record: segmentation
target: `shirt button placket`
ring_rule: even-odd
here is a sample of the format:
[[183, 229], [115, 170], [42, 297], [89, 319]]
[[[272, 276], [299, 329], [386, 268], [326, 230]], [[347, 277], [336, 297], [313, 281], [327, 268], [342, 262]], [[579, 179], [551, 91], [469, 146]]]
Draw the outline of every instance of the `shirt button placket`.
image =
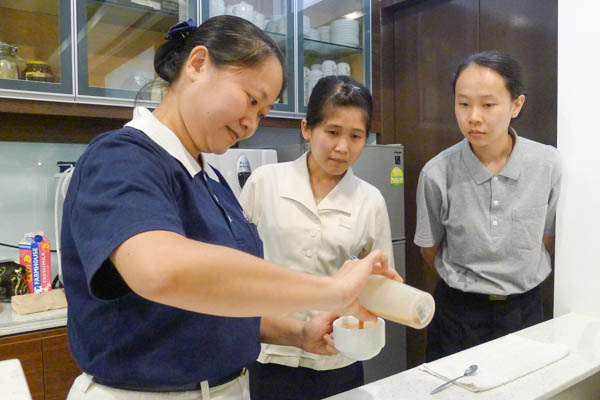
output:
[[492, 235], [496, 234], [499, 228], [500, 222], [498, 218], [499, 212], [498, 208], [499, 202], [496, 198], [498, 191], [499, 193], [498, 187], [499, 183], [498, 182], [498, 176], [493, 176], [491, 184], [491, 191], [492, 205], [490, 213], [491, 225], [491, 231]]

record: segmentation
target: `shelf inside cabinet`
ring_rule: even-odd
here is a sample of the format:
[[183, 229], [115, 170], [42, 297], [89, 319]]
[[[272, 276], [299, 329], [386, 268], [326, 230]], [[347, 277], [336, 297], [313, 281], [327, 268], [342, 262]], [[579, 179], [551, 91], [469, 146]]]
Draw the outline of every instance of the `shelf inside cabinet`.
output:
[[97, 9], [104, 5], [111, 5], [146, 13], [148, 12], [178, 17], [179, 16], [178, 9], [178, 4], [176, 1], [144, 0], [94, 0], [89, 2], [88, 9]]
[[87, 12], [88, 16], [88, 25], [92, 23], [92, 26], [102, 20], [113, 25], [123, 26], [132, 29], [140, 29], [160, 32], [163, 36], [173, 24], [177, 22], [179, 16], [177, 11], [166, 11], [142, 5], [125, 0], [92, 0], [88, 2]]
[[361, 54], [363, 50], [361, 47], [356, 47], [321, 41], [312, 39], [304, 38], [303, 44], [304, 52], [305, 54], [318, 57], [328, 57], [337, 58], [355, 54]]

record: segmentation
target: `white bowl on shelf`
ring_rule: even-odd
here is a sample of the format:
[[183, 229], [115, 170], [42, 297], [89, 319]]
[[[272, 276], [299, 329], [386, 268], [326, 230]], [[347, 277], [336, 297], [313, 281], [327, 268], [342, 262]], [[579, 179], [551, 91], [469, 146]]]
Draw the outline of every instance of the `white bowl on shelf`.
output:
[[331, 23], [330, 36], [331, 42], [342, 45], [351, 46], [359, 46], [359, 40], [360, 24], [357, 20], [343, 19], [339, 19], [335, 20]]

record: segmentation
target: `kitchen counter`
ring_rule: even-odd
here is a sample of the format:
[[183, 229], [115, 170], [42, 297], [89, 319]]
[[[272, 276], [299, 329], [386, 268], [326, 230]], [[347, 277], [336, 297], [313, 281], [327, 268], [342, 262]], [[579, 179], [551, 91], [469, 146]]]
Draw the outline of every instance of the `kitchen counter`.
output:
[[24, 315], [19, 315], [13, 311], [10, 303], [2, 303], [2, 311], [0, 311], [0, 336], [31, 332], [32, 331], [66, 326], [67, 322], [67, 308], [60, 309], [41, 312]]
[[[600, 318], [570, 313], [517, 332], [516, 334], [525, 338], [547, 343], [566, 344], [569, 348], [569, 354], [564, 358], [537, 371], [502, 386], [486, 391], [475, 393], [454, 385], [434, 395], [429, 395], [432, 389], [445, 382], [421, 370], [417, 367], [330, 398], [338, 400], [361, 400], [424, 399], [447, 400], [451, 399], [504, 400], [514, 400], [562, 398], [561, 393], [568, 391], [578, 384], [595, 385], [595, 391], [586, 393], [598, 393], [600, 385], [600, 377], [587, 379], [600, 371]], [[595, 398], [597, 397], [582, 396], [569, 398]], [[477, 346], [484, 350], [487, 343]]]

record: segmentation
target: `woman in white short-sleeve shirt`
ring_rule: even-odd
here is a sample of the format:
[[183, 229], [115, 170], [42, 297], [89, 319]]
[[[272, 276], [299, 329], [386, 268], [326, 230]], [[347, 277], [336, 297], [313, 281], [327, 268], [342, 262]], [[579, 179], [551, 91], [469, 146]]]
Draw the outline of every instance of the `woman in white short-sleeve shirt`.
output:
[[[252, 174], [243, 189], [240, 201], [249, 220], [257, 225], [264, 247], [265, 259], [273, 262], [316, 275], [332, 276], [343, 262], [352, 256], [362, 257], [374, 249], [381, 249], [387, 256], [391, 267], [393, 262], [390, 224], [384, 199], [378, 189], [355, 176], [350, 168], [362, 151], [370, 128], [372, 101], [369, 91], [362, 85], [345, 76], [330, 76], [321, 79], [314, 88], [308, 104], [307, 117], [301, 124], [303, 137], [310, 141], [311, 150], [294, 161], [260, 167]], [[320, 399], [362, 385], [364, 381], [362, 364], [346, 358], [339, 354], [331, 356], [316, 355], [290, 346], [263, 345], [258, 362], [250, 368], [251, 396], [258, 399]], [[297, 319], [306, 321], [315, 315], [314, 311], [292, 315]]]

